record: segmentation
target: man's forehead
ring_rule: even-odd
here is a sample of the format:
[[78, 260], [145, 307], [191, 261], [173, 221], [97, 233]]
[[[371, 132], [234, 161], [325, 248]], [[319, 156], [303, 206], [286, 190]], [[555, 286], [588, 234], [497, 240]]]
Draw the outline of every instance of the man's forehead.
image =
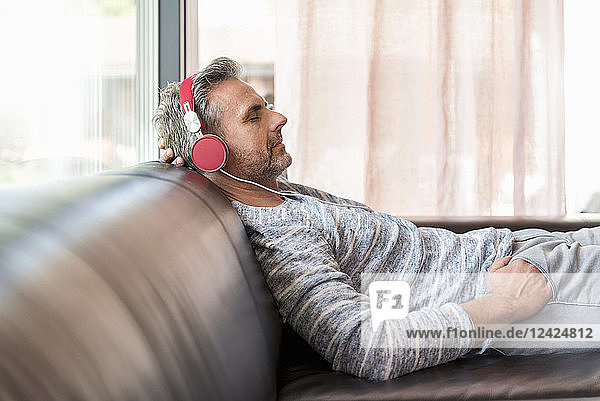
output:
[[257, 103], [264, 103], [264, 98], [257, 93], [250, 85], [238, 79], [228, 79], [220, 84], [211, 94], [211, 101], [218, 103], [218, 104], [223, 111], [230, 111], [237, 115], [243, 114], [247, 109], [249, 107]]

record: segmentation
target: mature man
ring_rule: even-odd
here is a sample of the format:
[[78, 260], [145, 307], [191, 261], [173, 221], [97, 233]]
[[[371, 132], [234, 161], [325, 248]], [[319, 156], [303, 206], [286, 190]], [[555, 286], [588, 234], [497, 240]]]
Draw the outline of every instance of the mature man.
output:
[[[232, 203], [244, 224], [267, 283], [275, 299], [282, 321], [287, 323], [337, 370], [372, 380], [384, 380], [455, 359], [466, 354], [478, 345], [473, 338], [449, 335], [443, 339], [407, 335], [409, 330], [423, 328], [441, 330], [449, 334], [492, 323], [504, 324], [522, 321], [533, 316], [536, 322], [554, 323], [556, 317], [574, 312], [592, 322], [600, 323], [600, 285], [589, 291], [573, 291], [579, 283], [573, 278], [553, 279], [553, 273], [600, 272], [600, 228], [570, 233], [551, 233], [540, 230], [511, 231], [489, 228], [458, 235], [443, 229], [419, 228], [409, 221], [372, 210], [368, 206], [283, 179], [280, 174], [293, 162], [282, 141], [282, 129], [288, 121], [283, 115], [268, 108], [266, 102], [251, 86], [240, 80], [241, 68], [235, 61], [219, 57], [195, 76], [191, 85], [194, 109], [203, 123], [202, 132], [218, 135], [229, 149], [226, 165], [216, 172], [200, 172], [191, 157], [191, 149], [198, 136], [186, 128], [180, 97], [180, 83], [170, 83], [163, 92], [153, 122], [163, 147], [167, 147], [163, 161], [170, 162], [177, 154], [179, 165], [186, 164], [211, 180]], [[410, 284], [409, 313], [404, 319], [388, 320], [374, 327], [364, 280], [376, 280], [381, 278], [404, 281]]]

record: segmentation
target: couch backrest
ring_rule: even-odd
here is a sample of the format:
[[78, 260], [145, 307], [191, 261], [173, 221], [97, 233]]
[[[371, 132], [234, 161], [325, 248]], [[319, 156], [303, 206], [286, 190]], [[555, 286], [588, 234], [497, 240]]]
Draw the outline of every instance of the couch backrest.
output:
[[281, 330], [277, 314], [241, 224], [229, 202], [203, 177], [186, 169], [150, 162], [128, 169], [85, 178], [0, 193], [0, 399], [57, 400], [267, 400], [276, 398], [276, 376]]

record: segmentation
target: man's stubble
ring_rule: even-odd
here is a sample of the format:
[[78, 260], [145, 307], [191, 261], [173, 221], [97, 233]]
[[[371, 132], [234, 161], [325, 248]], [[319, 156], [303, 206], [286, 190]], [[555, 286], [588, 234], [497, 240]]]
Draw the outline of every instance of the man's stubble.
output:
[[246, 179], [257, 182], [266, 182], [274, 180], [287, 168], [292, 164], [292, 158], [283, 147], [275, 149], [271, 147], [269, 150], [259, 151], [254, 150], [249, 152], [233, 153], [240, 172], [244, 175]]

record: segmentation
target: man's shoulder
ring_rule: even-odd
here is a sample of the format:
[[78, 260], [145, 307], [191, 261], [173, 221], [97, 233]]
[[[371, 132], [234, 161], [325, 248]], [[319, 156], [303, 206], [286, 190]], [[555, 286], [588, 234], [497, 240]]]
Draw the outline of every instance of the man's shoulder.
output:
[[337, 196], [323, 190], [306, 185], [292, 182], [283, 176], [281, 174], [277, 179], [278, 186], [281, 191], [290, 191], [313, 197], [329, 202], [341, 204], [348, 204], [368, 208], [368, 206], [360, 202], [339, 196]]

